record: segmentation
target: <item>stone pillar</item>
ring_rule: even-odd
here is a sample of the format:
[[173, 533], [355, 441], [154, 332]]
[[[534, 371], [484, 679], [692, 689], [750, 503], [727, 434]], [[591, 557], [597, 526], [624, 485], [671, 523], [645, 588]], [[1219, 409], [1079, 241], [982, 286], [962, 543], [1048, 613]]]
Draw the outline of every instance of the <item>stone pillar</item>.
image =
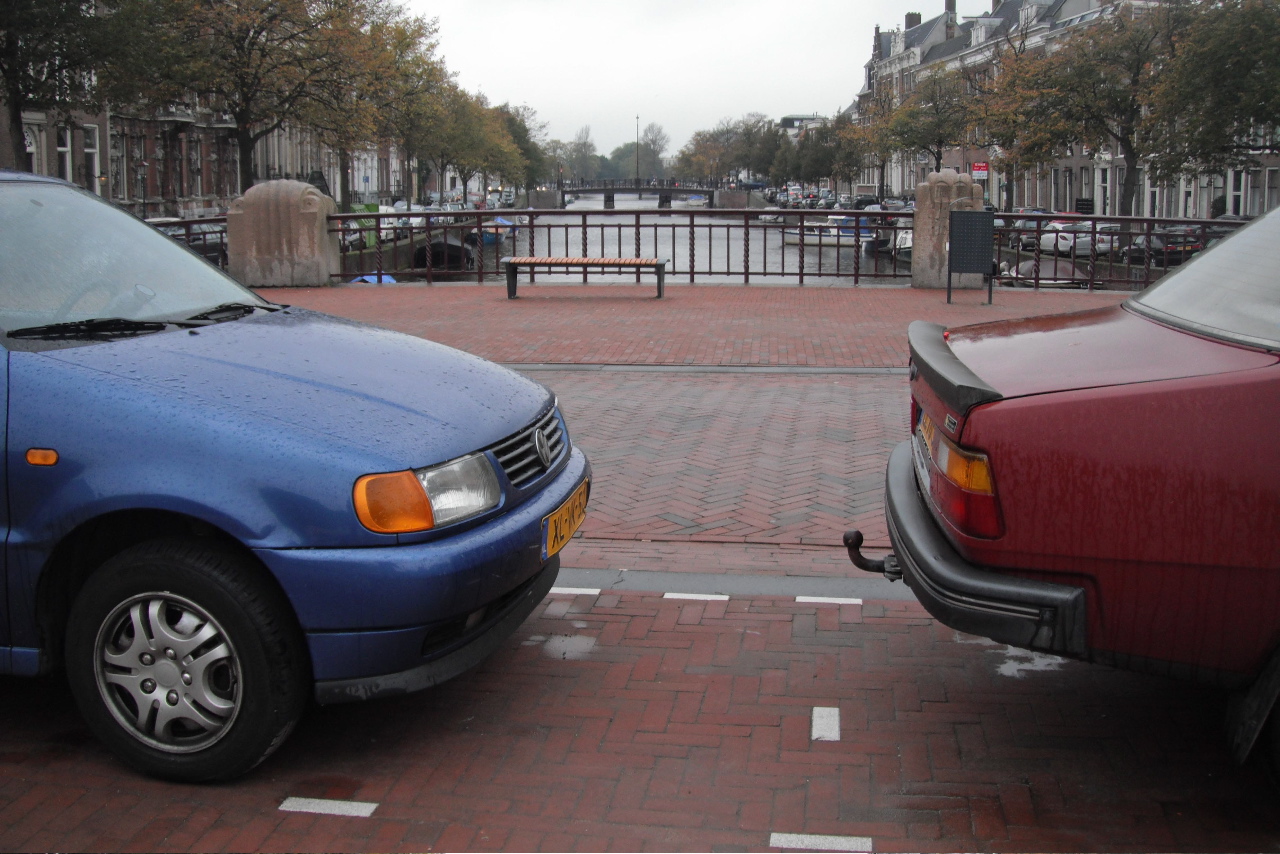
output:
[[[959, 174], [948, 167], [939, 172], [930, 172], [926, 181], [917, 185], [916, 206], [913, 223], [912, 270], [912, 288], [947, 288], [950, 215], [951, 210], [982, 210], [983, 192], [981, 186], [975, 183], [969, 174]], [[978, 274], [953, 274], [952, 288], [983, 288], [983, 277]]]
[[740, 191], [718, 190], [713, 192], [712, 197], [714, 201], [714, 206], [719, 208], [740, 209], [750, 207], [751, 195], [748, 191]]
[[329, 233], [328, 216], [337, 212], [335, 201], [308, 183], [290, 180], [275, 180], [256, 185], [231, 204], [227, 217], [228, 249], [228, 272], [241, 283], [251, 287], [303, 286], [327, 286], [335, 283], [331, 276], [341, 272], [338, 234]]
[[528, 203], [530, 207], [540, 210], [549, 209], [557, 209], [562, 207], [561, 202], [560, 195], [556, 189], [536, 189], [530, 191]]

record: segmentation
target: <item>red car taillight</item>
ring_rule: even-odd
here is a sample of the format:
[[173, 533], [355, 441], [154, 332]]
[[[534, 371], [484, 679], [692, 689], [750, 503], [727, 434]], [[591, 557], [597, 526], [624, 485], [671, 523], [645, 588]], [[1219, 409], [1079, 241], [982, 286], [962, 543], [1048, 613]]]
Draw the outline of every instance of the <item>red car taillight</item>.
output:
[[918, 477], [921, 487], [927, 490], [937, 511], [959, 531], [969, 536], [993, 539], [1003, 535], [1003, 524], [989, 461], [986, 455], [963, 449], [940, 433], [928, 415], [921, 414], [913, 444]]

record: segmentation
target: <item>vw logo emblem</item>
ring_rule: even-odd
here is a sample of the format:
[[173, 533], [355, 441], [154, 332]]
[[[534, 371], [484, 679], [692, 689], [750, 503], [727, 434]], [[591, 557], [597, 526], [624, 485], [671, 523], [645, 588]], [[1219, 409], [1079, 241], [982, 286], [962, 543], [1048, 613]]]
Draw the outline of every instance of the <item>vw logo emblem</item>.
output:
[[537, 429], [534, 433], [534, 446], [538, 457], [545, 468], [549, 468], [552, 461], [552, 454], [546, 436], [542, 429]]

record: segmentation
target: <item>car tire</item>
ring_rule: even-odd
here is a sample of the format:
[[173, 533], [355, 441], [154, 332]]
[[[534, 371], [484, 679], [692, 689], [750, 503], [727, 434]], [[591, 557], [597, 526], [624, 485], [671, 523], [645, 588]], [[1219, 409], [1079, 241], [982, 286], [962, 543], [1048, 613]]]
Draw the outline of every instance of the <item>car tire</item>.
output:
[[127, 764], [149, 775], [181, 782], [204, 782], [235, 778], [252, 769], [284, 742], [304, 710], [310, 693], [310, 670], [302, 635], [282, 593], [262, 577], [262, 569], [247, 557], [223, 546], [179, 539], [149, 541], [123, 551], [101, 566], [78, 593], [69, 615], [65, 650], [69, 684], [82, 714], [97, 737]]

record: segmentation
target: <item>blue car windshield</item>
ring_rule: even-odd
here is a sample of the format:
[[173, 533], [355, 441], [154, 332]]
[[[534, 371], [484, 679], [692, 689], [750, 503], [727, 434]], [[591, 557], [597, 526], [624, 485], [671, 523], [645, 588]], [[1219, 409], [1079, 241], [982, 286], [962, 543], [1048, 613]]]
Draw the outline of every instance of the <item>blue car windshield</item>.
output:
[[37, 326], [118, 317], [126, 321], [179, 321], [231, 303], [265, 307], [271, 305], [163, 233], [91, 194], [68, 185], [38, 181], [0, 181], [0, 328], [5, 332]]
[[1129, 305], [1138, 312], [1169, 324], [1213, 337], [1272, 350], [1280, 349], [1280, 280], [1275, 273], [1275, 248], [1280, 242], [1280, 208], [1240, 229], [1217, 246], [1201, 254], [1130, 301]]

